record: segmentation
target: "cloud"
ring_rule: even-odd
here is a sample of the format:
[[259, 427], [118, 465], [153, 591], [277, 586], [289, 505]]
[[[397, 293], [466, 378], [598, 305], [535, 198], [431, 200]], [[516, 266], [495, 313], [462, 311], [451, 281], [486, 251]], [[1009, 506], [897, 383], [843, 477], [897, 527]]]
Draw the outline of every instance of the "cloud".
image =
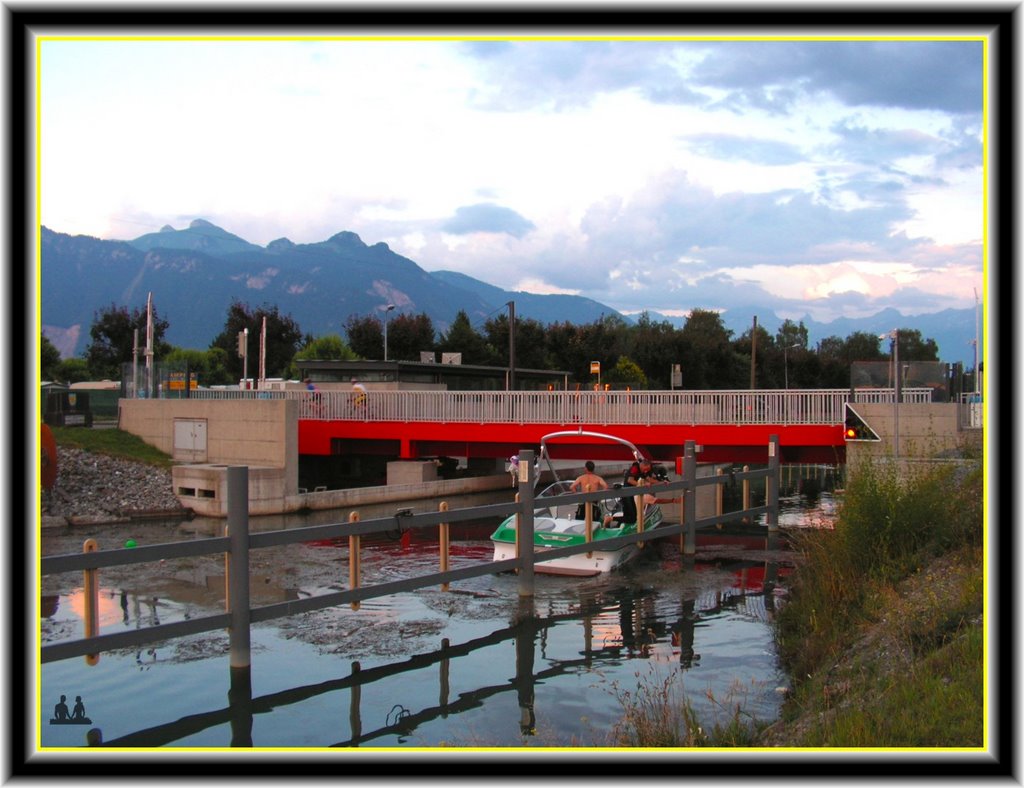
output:
[[535, 225], [512, 209], [487, 203], [461, 207], [456, 210], [455, 215], [441, 225], [441, 231], [455, 235], [464, 235], [474, 233], [500, 233], [507, 234], [515, 238], [521, 238], [535, 229]]
[[827, 96], [849, 107], [869, 106], [975, 114], [982, 112], [982, 43], [977, 41], [811, 41], [807, 42], [722, 42], [705, 48], [706, 55], [694, 68], [690, 77], [698, 84], [727, 91], [722, 103], [787, 112], [799, 96]]

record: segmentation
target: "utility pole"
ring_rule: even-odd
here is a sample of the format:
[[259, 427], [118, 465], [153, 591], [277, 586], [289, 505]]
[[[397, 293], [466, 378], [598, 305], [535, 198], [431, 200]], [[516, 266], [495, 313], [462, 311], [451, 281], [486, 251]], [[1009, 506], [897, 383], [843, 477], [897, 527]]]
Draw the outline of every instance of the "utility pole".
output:
[[756, 388], [755, 374], [756, 366], [756, 354], [757, 322], [757, 317], [756, 314], [753, 318], [752, 339], [751, 361], [750, 374], [750, 389], [753, 390]]
[[515, 370], [516, 366], [515, 349], [515, 302], [511, 301], [506, 303], [509, 308], [509, 390], [512, 391], [516, 390], [516, 385]]

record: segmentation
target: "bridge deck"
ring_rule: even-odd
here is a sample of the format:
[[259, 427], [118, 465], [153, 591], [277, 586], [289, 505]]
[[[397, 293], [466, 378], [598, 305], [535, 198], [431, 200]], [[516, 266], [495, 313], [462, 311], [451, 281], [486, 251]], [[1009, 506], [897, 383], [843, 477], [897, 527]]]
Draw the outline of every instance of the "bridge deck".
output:
[[[298, 399], [299, 405], [298, 443], [300, 455], [368, 454], [409, 459], [443, 456], [475, 458], [505, 458], [523, 448], [539, 446], [540, 437], [552, 431], [578, 429], [612, 433], [632, 441], [660, 461], [674, 462], [688, 439], [698, 443], [701, 461], [766, 462], [770, 435], [779, 435], [783, 462], [841, 463], [845, 461], [843, 430], [846, 402], [892, 402], [892, 389], [846, 390], [828, 390], [573, 392], [481, 392], [473, 391], [371, 390], [358, 401], [351, 391], [217, 392], [213, 395]], [[579, 459], [621, 459], [613, 447], [598, 446], [584, 439], [559, 443], [561, 457]], [[930, 402], [931, 389], [903, 389], [903, 402]]]

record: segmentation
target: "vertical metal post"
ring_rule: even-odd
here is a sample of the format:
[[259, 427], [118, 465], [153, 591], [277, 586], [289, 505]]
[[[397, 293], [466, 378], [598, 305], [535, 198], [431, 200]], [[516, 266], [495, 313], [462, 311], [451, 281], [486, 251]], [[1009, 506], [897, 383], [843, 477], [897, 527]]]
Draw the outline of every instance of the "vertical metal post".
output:
[[[361, 581], [360, 548], [360, 536], [356, 534], [349, 536], [349, 584], [351, 589], [356, 589], [360, 587]], [[359, 522], [359, 514], [356, 510], [349, 514], [349, 523], [355, 523]], [[355, 601], [351, 603], [351, 609], [357, 612], [360, 608], [360, 601]]]
[[[750, 482], [749, 478], [744, 478], [742, 485], [742, 507], [745, 511], [750, 509]], [[749, 472], [749, 465], [743, 465], [743, 472], [745, 473]], [[743, 522], [749, 522], [750, 518], [749, 515], [743, 518]]]
[[[440, 523], [439, 528], [440, 572], [447, 572], [449, 568], [449, 523]], [[449, 508], [447, 501], [442, 501], [439, 505], [439, 512], [447, 512]], [[445, 582], [441, 584], [441, 591], [448, 591], [450, 583]]]
[[768, 474], [766, 478], [766, 489], [767, 523], [769, 533], [777, 531], [779, 526], [779, 489], [781, 481], [781, 471], [779, 439], [778, 435], [771, 435], [769, 439], [768, 452]]
[[236, 670], [248, 671], [250, 667], [250, 632], [248, 498], [248, 466], [232, 466], [227, 469], [228, 534], [230, 538], [229, 569], [227, 595], [228, 608], [231, 615], [230, 635], [230, 665], [233, 676]]
[[[83, 581], [84, 591], [84, 633], [86, 638], [96, 637], [99, 633], [98, 614], [98, 595], [99, 591], [98, 576], [98, 569], [85, 569]], [[83, 544], [83, 553], [97, 552], [98, 544], [95, 539], [89, 538]], [[99, 662], [99, 653], [85, 655], [85, 663], [92, 666]]]
[[[724, 478], [724, 469], [720, 467], [716, 471], [716, 476], [720, 477], [716, 485], [716, 516], [721, 517], [724, 511]], [[715, 526], [719, 529], [723, 528], [723, 524], [720, 520]]]
[[519, 454], [519, 516], [517, 534], [520, 551], [519, 560], [519, 583], [518, 592], [520, 597], [534, 597], [534, 454], [533, 450], [521, 450]]
[[695, 524], [696, 516], [696, 477], [697, 467], [694, 441], [690, 440], [685, 442], [683, 464], [683, 476], [687, 484], [684, 496], [684, 508], [685, 538], [684, 555], [694, 555], [696, 551]]

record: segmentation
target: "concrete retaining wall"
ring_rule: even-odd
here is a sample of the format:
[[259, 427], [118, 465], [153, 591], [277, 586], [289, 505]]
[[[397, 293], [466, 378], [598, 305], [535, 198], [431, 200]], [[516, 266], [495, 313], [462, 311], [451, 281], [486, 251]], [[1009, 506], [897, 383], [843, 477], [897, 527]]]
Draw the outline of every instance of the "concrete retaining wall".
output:
[[260, 400], [122, 399], [119, 403], [118, 426], [183, 463], [172, 468], [174, 491], [183, 505], [204, 516], [226, 517], [226, 467], [232, 465], [249, 466], [250, 514], [282, 513], [285, 499], [298, 493], [298, 461], [297, 400]]

